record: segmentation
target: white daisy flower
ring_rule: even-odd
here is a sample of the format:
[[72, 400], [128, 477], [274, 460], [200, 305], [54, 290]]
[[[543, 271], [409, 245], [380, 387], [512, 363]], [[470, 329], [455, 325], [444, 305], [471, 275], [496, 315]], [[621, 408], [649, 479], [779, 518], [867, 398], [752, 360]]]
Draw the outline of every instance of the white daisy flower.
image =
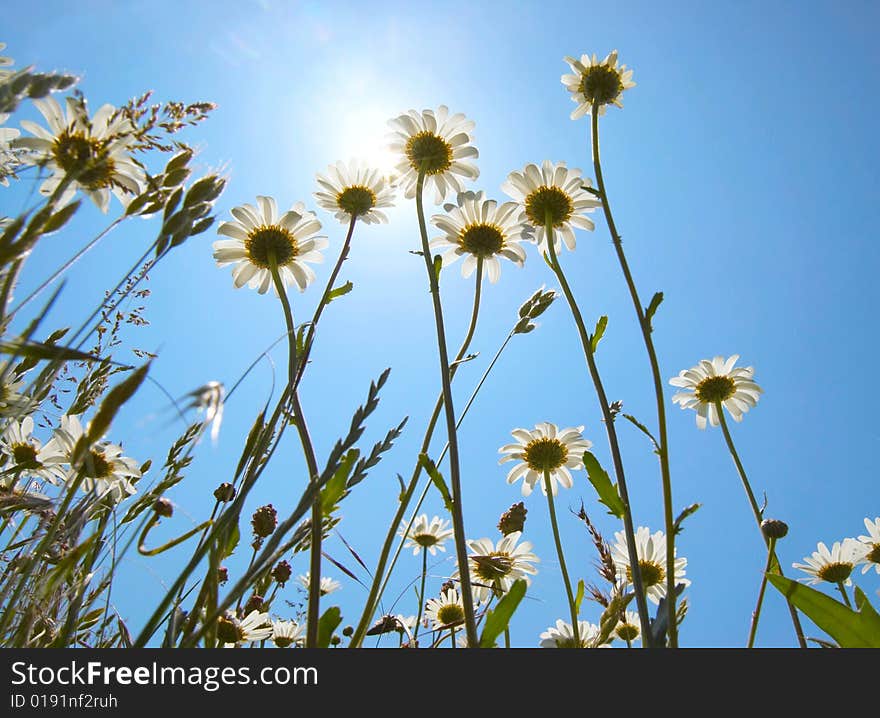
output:
[[[319, 589], [321, 597], [327, 595], [341, 589], [342, 585], [337, 581], [331, 578], [322, 576], [320, 580], [320, 585]], [[308, 590], [310, 586], [310, 572], [307, 573], [298, 577], [298, 580], [303, 587]]]
[[808, 574], [808, 578], [799, 579], [809, 584], [818, 584], [825, 582], [836, 584], [843, 583], [847, 586], [853, 585], [850, 577], [854, 567], [864, 559], [867, 547], [864, 543], [852, 538], [846, 538], [842, 541], [834, 542], [830, 550], [822, 541], [818, 543], [817, 550], [810, 556], [804, 558], [805, 564], [793, 563], [793, 567]]
[[734, 367], [740, 356], [735, 354], [727, 359], [721, 356], [715, 356], [712, 360], [704, 359], [696, 366], [680, 372], [678, 377], [674, 377], [669, 380], [669, 384], [685, 389], [673, 396], [672, 401], [681, 405], [682, 409], [694, 408], [697, 413], [696, 422], [699, 429], [706, 429], [707, 417], [712, 426], [718, 426], [720, 422], [717, 410], [716, 403], [721, 402], [735, 421], [740, 422], [747, 411], [756, 405], [762, 390], [753, 380], [754, 367]]
[[450, 116], [447, 106], [441, 105], [436, 112], [428, 109], [419, 112], [412, 110], [389, 121], [392, 131], [389, 149], [401, 157], [396, 169], [407, 200], [415, 197], [419, 172], [424, 172], [424, 185], [426, 189], [434, 188], [434, 204], [440, 204], [450, 192], [459, 193], [464, 189], [460, 176], [474, 181], [480, 174], [476, 165], [466, 160], [478, 157], [478, 150], [472, 144], [473, 122], [460, 113]]
[[537, 245], [543, 254], [549, 251], [546, 240], [546, 224], [548, 216], [554, 230], [554, 250], [558, 253], [560, 249], [560, 237], [570, 251], [574, 251], [576, 244], [574, 227], [593, 231], [595, 225], [584, 213], [591, 212], [602, 203], [583, 187], [591, 185], [589, 179], [583, 177], [580, 169], [568, 169], [563, 161], [555, 164], [545, 160], [540, 168], [534, 164], [529, 164], [520, 172], [511, 172], [501, 189], [521, 205], [521, 221], [526, 222], [535, 229]]
[[623, 619], [619, 621], [614, 630], [615, 637], [621, 640], [631, 642], [640, 638], [641, 630], [639, 617], [637, 613], [630, 611], [625, 611]]
[[[87, 493], [95, 492], [99, 497], [105, 497], [117, 504], [136, 491], [134, 484], [142, 475], [137, 462], [133, 459], [122, 455], [122, 447], [102, 440], [93, 443], [82, 461], [82, 471], [85, 477], [80, 487]], [[78, 416], [66, 415], [61, 418], [61, 424], [41, 453], [47, 461], [70, 463], [78, 441], [85, 433]], [[72, 481], [77, 475], [72, 471], [68, 476], [68, 481]]]
[[[11, 58], [3, 56], [0, 56], [0, 81], [4, 80], [8, 76], [14, 71], [10, 70], [4, 69], [2, 68], [10, 67], [14, 64], [14, 60]], [[6, 47], [6, 43], [0, 43], [0, 51], [3, 51]]]
[[[473, 591], [474, 603], [485, 603], [497, 588], [502, 594], [509, 590], [516, 579], [524, 579], [530, 584], [529, 575], [535, 575], [538, 571], [532, 564], [539, 562], [539, 558], [531, 552], [532, 544], [527, 541], [517, 544], [522, 532], [513, 532], [501, 538], [496, 544], [489, 538], [467, 541], [468, 547], [472, 553], [468, 558]], [[457, 568], [452, 578], [458, 581], [460, 574]]]
[[858, 536], [858, 540], [865, 545], [866, 551], [862, 561], [864, 564], [862, 571], [863, 574], [867, 573], [873, 565], [879, 575], [880, 573], [880, 516], [871, 521], [868, 517], [863, 520], [869, 535]]
[[63, 193], [59, 203], [63, 205], [70, 201], [78, 189], [83, 190], [104, 214], [109, 208], [111, 192], [126, 207], [132, 196], [139, 193], [145, 181], [144, 171], [130, 155], [135, 143], [134, 126], [110, 104], [104, 104], [90, 120], [85, 105], [68, 97], [65, 112], [53, 97], [33, 101], [48, 124], [48, 130], [36, 123], [24, 120], [20, 125], [34, 136], [15, 139], [12, 146], [26, 148], [33, 151], [22, 158], [26, 163], [48, 167], [53, 173], [41, 186], [40, 193], [51, 196], [65, 179], [71, 180], [71, 184]]
[[[597, 625], [584, 621], [578, 621], [578, 632], [580, 640], [580, 646], [576, 645], [573, 629], [571, 624], [558, 618], [555, 627], [550, 627], [544, 632], [540, 634], [540, 648], [585, 648], [590, 647], [593, 641], [599, 636], [600, 630]], [[601, 647], [607, 647], [606, 643]]]
[[339, 221], [346, 224], [354, 217], [367, 224], [389, 221], [380, 208], [392, 207], [394, 196], [393, 189], [378, 170], [367, 167], [361, 162], [352, 160], [348, 165], [341, 162], [329, 166], [325, 175], [317, 174], [316, 179], [321, 189], [314, 194], [319, 206], [333, 213]]
[[600, 116], [605, 113], [606, 105], [613, 104], [622, 108], [621, 98], [624, 91], [636, 85], [632, 80], [633, 70], [627, 70], [625, 65], [617, 66], [618, 59], [617, 50], [614, 50], [600, 62], [595, 54], [591, 56], [584, 54], [580, 60], [567, 56], [563, 59], [569, 64], [573, 74], [562, 75], [561, 80], [572, 95], [572, 100], [579, 105], [571, 114], [571, 119], [574, 120], [591, 113], [594, 102], [598, 104], [598, 111]]
[[10, 143], [20, 136], [20, 130], [13, 128], [1, 127], [5, 123], [9, 116], [8, 114], [0, 113], [0, 185], [5, 186], [9, 185], [9, 177], [14, 175], [16, 170], [21, 164], [21, 155], [10, 148]]
[[444, 542], [453, 537], [453, 531], [450, 527], [450, 522], [435, 515], [429, 522], [427, 514], [421, 514], [415, 518], [408, 533], [406, 520], [402, 521], [397, 535], [407, 539], [404, 548], [413, 548], [413, 555], [417, 555], [423, 549], [429, 551], [432, 556], [438, 551], [445, 551]]
[[483, 192], [468, 191], [457, 194], [456, 204], [444, 204], [446, 215], [434, 215], [430, 221], [446, 234], [431, 241], [430, 246], [439, 250], [445, 250], [442, 255], [444, 267], [465, 256], [462, 266], [462, 276], [469, 277], [477, 267], [478, 260], [482, 259], [485, 271], [492, 283], [497, 282], [501, 271], [500, 258], [507, 259], [522, 267], [526, 257], [525, 251], [519, 243], [523, 240], [532, 241], [530, 229], [518, 219], [518, 204], [510, 202], [499, 205], [496, 200], [486, 200]]
[[583, 426], [566, 428], [561, 430], [553, 423], [543, 422], [536, 425], [534, 431], [518, 428], [511, 432], [517, 443], [508, 444], [500, 448], [499, 453], [508, 454], [499, 460], [499, 464], [517, 460], [521, 461], [508, 472], [507, 483], [512, 484], [523, 478], [522, 493], [524, 497], [530, 495], [536, 484], [540, 486], [545, 496], [544, 471], [549, 472], [551, 488], [554, 497], [558, 493], [557, 482], [565, 488], [572, 488], [573, 480], [570, 470], [578, 470], [583, 468], [583, 455], [593, 444], [582, 436]]
[[[11, 421], [0, 436], [0, 452], [8, 458], [7, 471], [17, 466], [16, 471], [32, 477], [44, 479], [55, 485], [59, 485], [67, 477], [67, 472], [63, 467], [63, 459], [57, 456], [50, 456], [39, 440], [33, 437], [34, 421], [30, 415], [19, 421]], [[9, 486], [6, 476], [0, 479], [0, 486]]]
[[272, 637], [273, 629], [268, 613], [263, 613], [255, 609], [242, 619], [236, 618], [232, 613], [228, 612], [218, 620], [217, 633], [218, 640], [226, 647], [234, 647], [243, 643], [254, 641], [261, 641]]
[[306, 636], [306, 631], [305, 627], [292, 620], [274, 620], [271, 622], [272, 632], [272, 639], [275, 645], [280, 648], [285, 648], [293, 645], [300, 646], [305, 642]]
[[[648, 527], [639, 527], [635, 533], [636, 552], [638, 559], [643, 586], [649, 600], [656, 604], [666, 595], [666, 539], [663, 530], [651, 534]], [[612, 557], [616, 565], [618, 582], [624, 585], [632, 585], [632, 575], [625, 532], [615, 532], [616, 545], [611, 547]], [[690, 585], [690, 580], [685, 577], [686, 558], [680, 557], [676, 556], [674, 562], [675, 576], [675, 584]]]
[[425, 620], [433, 623], [432, 630], [437, 631], [456, 627], [465, 622], [465, 614], [462, 601], [456, 589], [452, 588], [442, 593], [439, 598], [431, 598], [427, 603], [425, 609]]
[[246, 203], [231, 210], [235, 220], [220, 223], [217, 233], [230, 238], [213, 242], [214, 256], [218, 266], [234, 265], [232, 273], [235, 287], [240, 288], [246, 284], [264, 294], [273, 284], [270, 261], [274, 258], [284, 285], [295, 285], [302, 292], [317, 277], [307, 263], [320, 263], [324, 260], [320, 251], [329, 245], [326, 237], [314, 235], [322, 228], [314, 213], [307, 211], [302, 203], [297, 203], [280, 217], [275, 199], [267, 196], [257, 196], [258, 208]]
[[9, 367], [6, 362], [0, 362], [0, 416], [4, 417], [17, 418], [29, 413], [34, 409], [34, 402], [28, 397], [20, 393], [26, 384], [22, 376], [12, 378]]

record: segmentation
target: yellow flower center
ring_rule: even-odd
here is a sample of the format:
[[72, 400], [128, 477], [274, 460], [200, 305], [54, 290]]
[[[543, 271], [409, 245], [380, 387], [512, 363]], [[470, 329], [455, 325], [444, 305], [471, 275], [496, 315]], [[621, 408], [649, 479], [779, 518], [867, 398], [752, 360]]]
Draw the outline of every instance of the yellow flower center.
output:
[[228, 616], [223, 616], [218, 619], [217, 626], [217, 638], [220, 643], [237, 643], [244, 640], [244, 633], [238, 621]]
[[285, 648], [289, 646], [293, 643], [293, 638], [291, 637], [279, 635], [274, 635], [273, 640], [277, 647], [281, 648]]
[[52, 153], [58, 166], [74, 179], [79, 184], [89, 190], [93, 191], [108, 187], [112, 184], [115, 167], [115, 162], [106, 151], [104, 142], [88, 137], [81, 133], [72, 133], [65, 131], [56, 139], [52, 148]]
[[360, 185], [357, 185], [344, 188], [336, 197], [336, 203], [342, 211], [354, 217], [360, 216], [365, 214], [375, 206], [376, 200], [376, 195], [370, 188]]
[[513, 569], [514, 561], [507, 553], [493, 553], [485, 556], [471, 556], [471, 560], [475, 566], [474, 573], [480, 578], [482, 582], [490, 585], [496, 581], [510, 574]]
[[463, 608], [458, 603], [442, 605], [437, 612], [437, 618], [439, 623], [445, 626], [452, 626], [463, 622], [465, 618]]
[[587, 645], [585, 639], [581, 639], [579, 646], [572, 635], [569, 637], [560, 637], [555, 640], [558, 649], [566, 649], [583, 648]]
[[465, 228], [461, 235], [459, 240], [461, 247], [471, 254], [477, 257], [488, 257], [500, 252], [504, 244], [504, 236], [500, 228], [495, 225], [483, 224], [473, 224]]
[[573, 204], [568, 194], [558, 187], [542, 186], [528, 195], [525, 201], [525, 209], [527, 217], [532, 225], [538, 227], [544, 227], [549, 216], [551, 224], [554, 228], [561, 227], [569, 220], [573, 213]]
[[29, 466], [37, 463], [37, 451], [31, 444], [16, 444], [11, 447], [13, 458], [16, 464]]
[[105, 479], [112, 475], [112, 464], [107, 460], [102, 452], [93, 449], [89, 451], [85, 461], [85, 474], [88, 478], [95, 479]]
[[873, 543], [870, 550], [868, 552], [865, 557], [868, 562], [880, 564], [880, 543]]
[[453, 153], [452, 146], [442, 138], [429, 131], [422, 131], [410, 137], [406, 143], [405, 152], [412, 168], [427, 175], [439, 174], [448, 170], [452, 163]]
[[427, 533], [423, 533], [421, 534], [417, 534], [412, 537], [413, 539], [419, 546], [427, 548], [435, 545], [438, 543], [438, 539], [435, 535]]
[[278, 267], [289, 265], [299, 253], [299, 246], [292, 233], [285, 228], [278, 225], [264, 225], [250, 231], [245, 242], [245, 248], [251, 263], [263, 269], [270, 269], [270, 256], [273, 256]]
[[581, 79], [579, 90], [590, 103], [597, 102], [600, 106], [614, 101], [624, 89], [620, 73], [616, 70], [606, 65], [598, 65], [588, 69]]
[[616, 634], [621, 640], [628, 641], [633, 641], [639, 636], [639, 627], [629, 623], [623, 622], [624, 623], [619, 623], [615, 630]]
[[702, 380], [697, 386], [695, 390], [695, 394], [702, 402], [713, 403], [720, 401], [724, 401], [734, 395], [735, 391], [735, 384], [733, 380], [727, 376], [713, 376]]
[[817, 576], [824, 581], [831, 583], [839, 583], [845, 581], [850, 577], [853, 567], [853, 563], [843, 562], [837, 562], [835, 563], [830, 563], [824, 566], [817, 571]]
[[553, 471], [563, 466], [568, 457], [568, 449], [561, 441], [555, 438], [543, 437], [532, 440], [525, 446], [525, 460], [530, 469], [538, 472]]
[[[651, 561], [640, 560], [639, 563], [643, 586], [646, 588], [660, 584], [665, 579], [665, 572], [663, 567], [658, 563]], [[632, 575], [631, 568], [627, 567], [626, 573], [628, 582], [632, 583]]]

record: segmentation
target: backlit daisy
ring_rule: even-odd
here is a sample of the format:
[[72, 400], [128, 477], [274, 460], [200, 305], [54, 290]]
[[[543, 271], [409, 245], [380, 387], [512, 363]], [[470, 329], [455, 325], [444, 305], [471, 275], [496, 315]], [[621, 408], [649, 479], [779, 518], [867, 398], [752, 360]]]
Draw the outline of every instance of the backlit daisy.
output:
[[438, 551], [445, 551], [444, 543], [453, 536], [453, 530], [449, 528], [450, 522], [435, 515], [429, 522], [427, 514], [421, 514], [415, 518], [409, 532], [407, 532], [407, 523], [404, 519], [397, 534], [407, 539], [404, 547], [413, 549], [413, 555], [417, 555], [422, 550], [428, 550], [432, 556]]
[[499, 464], [511, 461], [520, 460], [507, 475], [507, 483], [512, 484], [523, 478], [522, 494], [527, 497], [538, 483], [546, 496], [544, 473], [549, 472], [552, 495], [558, 495], [557, 482], [567, 489], [573, 487], [573, 479], [569, 469], [578, 470], [583, 468], [583, 455], [593, 444], [582, 436], [583, 426], [560, 429], [553, 423], [543, 422], [536, 425], [533, 431], [518, 428], [511, 432], [517, 443], [508, 444], [500, 448], [499, 453], [508, 454], [499, 460]]
[[[118, 503], [136, 491], [134, 484], [142, 475], [136, 460], [122, 455], [122, 450], [120, 446], [103, 441], [94, 442], [82, 460], [81, 470], [85, 476], [81, 486], [82, 490], [88, 493], [95, 492], [98, 496], [107, 498], [114, 503]], [[70, 462], [74, 455], [74, 450], [79, 440], [85, 433], [78, 416], [66, 415], [61, 418], [60, 426], [41, 452], [48, 460]], [[73, 480], [76, 474], [71, 473], [69, 480]]]
[[[50, 456], [42, 446], [41, 442], [33, 436], [34, 422], [30, 415], [19, 421], [10, 421], [0, 437], [0, 452], [7, 457], [5, 469], [7, 472], [16, 466], [16, 473], [22, 473], [28, 476], [44, 479], [55, 485], [60, 484], [68, 474], [63, 467], [63, 458], [58, 456]], [[0, 478], [0, 486], [7, 486], [11, 475]]]
[[8, 178], [15, 175], [15, 171], [21, 165], [21, 160], [20, 155], [10, 148], [9, 143], [19, 137], [20, 133], [19, 129], [2, 127], [8, 118], [8, 114], [0, 113], [0, 185], [5, 186], [9, 184]]
[[280, 217], [274, 198], [266, 196], [257, 196], [258, 208], [246, 203], [230, 210], [236, 220], [223, 222], [218, 226], [218, 234], [231, 238], [213, 242], [214, 258], [220, 267], [230, 264], [234, 265], [232, 273], [235, 287], [240, 288], [246, 284], [264, 294], [273, 284], [271, 269], [272, 261], [276, 262], [283, 285], [296, 285], [301, 292], [317, 277], [307, 263], [320, 263], [324, 260], [320, 251], [328, 246], [327, 238], [315, 234], [322, 228], [314, 213], [307, 211], [302, 203], [297, 203]]
[[[11, 58], [3, 56], [0, 56], [0, 80], [3, 80], [7, 76], [13, 71], [2, 68], [10, 67], [14, 64], [14, 60]], [[0, 51], [3, 51], [6, 47], [6, 43], [0, 43]]]
[[423, 173], [425, 190], [434, 187], [434, 204], [440, 204], [450, 192], [455, 193], [462, 192], [464, 188], [460, 178], [475, 180], [480, 173], [475, 164], [466, 160], [478, 157], [478, 151], [472, 144], [473, 122], [460, 113], [450, 116], [447, 106], [441, 105], [436, 112], [428, 109], [419, 112], [412, 110], [389, 121], [392, 131], [389, 149], [401, 157], [396, 168], [406, 199], [415, 198], [418, 175]]
[[366, 224], [383, 222], [387, 223], [388, 219], [380, 209], [393, 206], [393, 191], [382, 174], [376, 169], [369, 168], [359, 162], [352, 161], [347, 165], [341, 162], [328, 166], [326, 174], [317, 174], [316, 179], [321, 189], [314, 194], [319, 206], [333, 213], [339, 221], [348, 224], [354, 216]]
[[[537, 570], [532, 564], [539, 562], [538, 557], [531, 552], [532, 544], [527, 540], [517, 545], [522, 532], [514, 532], [501, 538], [496, 544], [489, 538], [467, 541], [468, 547], [472, 553], [469, 558], [474, 601], [478, 603], [487, 602], [495, 589], [503, 593], [507, 592], [514, 581], [521, 578], [530, 583], [529, 575], [537, 574]], [[453, 575], [453, 579], [457, 580], [460, 574], [457, 568]]]
[[627, 70], [625, 65], [617, 66], [617, 50], [613, 50], [604, 60], [599, 61], [596, 55], [582, 55], [580, 60], [568, 56], [564, 58], [574, 74], [563, 75], [560, 79], [572, 95], [572, 100], [579, 105], [571, 114], [571, 119], [575, 120], [591, 112], [594, 103], [598, 104], [599, 115], [604, 114], [606, 105], [613, 104], [622, 108], [621, 100], [623, 92], [637, 84], [632, 81], [633, 70]]
[[793, 563], [793, 567], [808, 574], [808, 578], [801, 580], [809, 584], [818, 584], [825, 582], [836, 584], [842, 583], [848, 587], [852, 584], [850, 577], [855, 565], [861, 562], [866, 552], [867, 546], [863, 543], [852, 538], [846, 538], [842, 541], [834, 542], [830, 550], [822, 541], [818, 543], [817, 550], [810, 556], [804, 558], [805, 564]]
[[21, 392], [25, 385], [24, 378], [15, 375], [6, 362], [0, 362], [0, 416], [7, 417], [20, 417], [29, 413], [33, 410], [35, 403]]
[[[635, 533], [635, 543], [643, 586], [648, 598], [656, 605], [666, 594], [666, 540], [664, 532], [658, 531], [651, 535], [648, 527], [639, 527]], [[615, 532], [616, 544], [611, 547], [613, 559], [616, 565], [618, 581], [624, 585], [632, 585], [632, 575], [625, 532]], [[675, 573], [675, 584], [690, 585], [690, 580], [685, 578], [686, 558], [676, 556], [674, 563]]]
[[640, 625], [640, 620], [638, 614], [630, 611], [626, 611], [623, 619], [618, 622], [613, 632], [614, 636], [621, 640], [631, 642], [639, 638], [641, 630]]
[[482, 259], [483, 267], [491, 282], [495, 283], [500, 276], [501, 269], [500, 258], [508, 259], [519, 266], [523, 265], [526, 254], [519, 241], [532, 239], [529, 230], [518, 218], [519, 206], [512, 201], [500, 205], [494, 200], [486, 200], [483, 192], [468, 192], [458, 193], [456, 200], [457, 204], [444, 204], [447, 215], [433, 215], [431, 222], [446, 234], [431, 241], [431, 249], [445, 250], [442, 255], [444, 268], [463, 255], [462, 275], [469, 278], [477, 266], [478, 260]]
[[868, 517], [863, 520], [869, 535], [858, 536], [858, 539], [867, 548], [862, 560], [864, 564], [862, 571], [863, 574], [868, 572], [873, 565], [879, 575], [880, 573], [880, 516], [871, 521]]
[[762, 390], [753, 380], [754, 367], [734, 367], [740, 356], [736, 354], [726, 359], [719, 355], [710, 360], [704, 359], [697, 365], [690, 369], [681, 371], [678, 377], [670, 378], [669, 383], [685, 390], [675, 394], [672, 398], [673, 402], [680, 404], [682, 409], [694, 408], [697, 413], [696, 421], [698, 428], [705, 429], [707, 424], [707, 416], [710, 424], [716, 427], [720, 423], [715, 403], [720, 402], [737, 422], [741, 421], [744, 413], [756, 405]]
[[581, 170], [567, 168], [564, 162], [554, 164], [545, 160], [540, 168], [534, 164], [529, 164], [520, 172], [511, 172], [501, 189], [519, 203], [521, 208], [521, 221], [526, 222], [535, 229], [537, 243], [543, 254], [548, 251], [545, 234], [548, 218], [554, 230], [554, 251], [560, 251], [560, 236], [568, 249], [574, 251], [576, 244], [574, 228], [593, 230], [596, 225], [585, 215], [600, 205], [599, 199], [582, 188], [590, 182], [581, 175]]
[[[320, 582], [320, 595], [324, 596], [334, 592], [342, 588], [342, 585], [337, 581], [328, 577], [321, 577]], [[310, 586], [310, 572], [307, 573], [298, 577], [298, 580], [303, 587], [308, 590]]]
[[21, 126], [35, 136], [19, 138], [13, 141], [13, 146], [33, 150], [22, 159], [30, 164], [45, 166], [53, 173], [41, 186], [40, 193], [47, 196], [53, 194], [63, 181], [72, 182], [60, 198], [59, 204], [66, 204], [79, 188], [84, 191], [105, 214], [109, 207], [111, 192], [126, 207], [130, 198], [139, 192], [145, 180], [144, 171], [130, 156], [135, 142], [133, 125], [111, 105], [105, 104], [89, 119], [85, 104], [68, 97], [65, 111], [53, 97], [33, 101], [48, 124], [48, 129], [28, 120], [21, 121]]
[[571, 624], [558, 618], [555, 627], [550, 627], [544, 632], [540, 634], [540, 648], [585, 648], [590, 647], [592, 643], [599, 635], [600, 627], [585, 621], [578, 621], [578, 631], [581, 645], [577, 645]]
[[273, 630], [268, 614], [254, 610], [242, 619], [238, 619], [231, 613], [227, 613], [218, 620], [217, 629], [217, 639], [227, 647], [233, 647], [242, 643], [265, 640], [272, 636]]
[[433, 598], [428, 601], [425, 608], [425, 620], [433, 623], [432, 630], [442, 630], [456, 627], [464, 623], [465, 614], [461, 599], [455, 588], [443, 592], [439, 598]]
[[271, 622], [272, 632], [272, 639], [275, 645], [280, 648], [285, 648], [294, 645], [302, 645], [305, 641], [306, 635], [305, 626], [300, 625], [294, 621], [288, 620], [274, 620]]

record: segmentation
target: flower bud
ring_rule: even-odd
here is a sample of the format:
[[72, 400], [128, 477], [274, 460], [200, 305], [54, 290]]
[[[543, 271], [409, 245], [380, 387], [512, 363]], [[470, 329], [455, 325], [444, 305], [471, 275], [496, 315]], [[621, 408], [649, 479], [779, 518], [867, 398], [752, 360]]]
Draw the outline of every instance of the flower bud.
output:
[[265, 538], [271, 535], [274, 531], [277, 525], [277, 513], [272, 504], [268, 504], [257, 509], [254, 513], [251, 520], [254, 535], [259, 538]]
[[786, 536], [788, 532], [788, 526], [783, 521], [775, 519], [764, 519], [761, 524], [761, 529], [764, 535], [769, 539], [780, 539]]
[[153, 505], [153, 509], [157, 516], [168, 518], [173, 515], [173, 507], [171, 502], [165, 498], [158, 498]]
[[228, 502], [233, 500], [236, 494], [236, 491], [233, 485], [227, 482], [224, 482], [219, 485], [213, 493], [216, 500], [220, 502]]

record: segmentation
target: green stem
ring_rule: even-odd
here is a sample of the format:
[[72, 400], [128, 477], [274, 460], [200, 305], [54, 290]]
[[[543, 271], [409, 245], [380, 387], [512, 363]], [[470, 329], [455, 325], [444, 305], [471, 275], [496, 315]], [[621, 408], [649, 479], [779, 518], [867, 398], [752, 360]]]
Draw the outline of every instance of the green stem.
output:
[[670, 647], [678, 647], [678, 629], [676, 619], [675, 562], [675, 534], [671, 480], [668, 452], [668, 444], [663, 384], [656, 352], [654, 347], [650, 321], [646, 316], [624, 253], [622, 241], [615, 224], [603, 176], [600, 159], [598, 125], [598, 106], [595, 102], [591, 112], [593, 161], [599, 193], [605, 217], [618, 259], [626, 281], [637, 316], [643, 339], [649, 358], [654, 386], [658, 424], [658, 452], [661, 470], [666, 541], [666, 602], [668, 613], [668, 634]]
[[424, 171], [420, 171], [417, 182], [416, 193], [416, 206], [421, 237], [423, 257], [428, 275], [433, 306], [439, 357], [444, 410], [449, 446], [449, 469], [452, 499], [452, 515], [456, 552], [460, 575], [460, 585], [465, 617], [465, 627], [468, 645], [475, 648], [479, 643], [473, 605], [473, 597], [468, 560], [462, 506], [462, 498], [459, 455], [453, 399], [451, 389], [450, 370], [438, 281], [429, 246], [423, 205]]
[[555, 544], [566, 591], [572, 623], [572, 628], [575, 645], [580, 647], [581, 643], [580, 639], [577, 608], [563, 552], [556, 514], [551, 481], [549, 471], [545, 470], [543, 479], [545, 492], [547, 496], [548, 506]]
[[[386, 534], [363, 613], [350, 643], [350, 647], [358, 647], [362, 642], [397, 560], [405, 539], [405, 535], [401, 539], [386, 573], [385, 568], [397, 531], [416, 488], [422, 469], [421, 463], [417, 462], [410, 480], [399, 502], [398, 508]], [[482, 280], [482, 262], [478, 262], [473, 308], [469, 325], [465, 338], [450, 369], [450, 380], [454, 379], [455, 374], [472, 341], [479, 314]], [[443, 396], [442, 391], [436, 402], [425, 433], [419, 454], [428, 452], [433, 435], [443, 404]], [[407, 534], [431, 485], [428, 481], [406, 530]], [[459, 420], [460, 423], [474, 399], [473, 394]], [[439, 464], [445, 454], [445, 448], [437, 463]]]
[[747, 648], [753, 648], [755, 639], [767, 582], [767, 578], [772, 566], [776, 540], [775, 538], [770, 538], [768, 548], [768, 553], [766, 566], [763, 574], [758, 596], [756, 607], [753, 613], [747, 645]]
[[853, 607], [848, 596], [843, 582], [842, 581], [837, 583], [837, 587], [842, 596], [845, 603], [848, 608], [852, 609]]
[[[770, 539], [766, 537], [761, 529], [762, 513], [757, 503], [749, 481], [732, 440], [723, 410], [722, 403], [718, 401], [715, 406], [726, 443], [735, 464], [745, 490], [757, 524], [759, 532], [770, 554], [770, 566], [771, 570], [775, 569], [780, 575], [784, 576], [781, 566], [775, 553], [775, 549], [770, 548]], [[786, 598], [798, 642], [801, 648], [807, 648], [806, 641], [797, 611], [790, 600]]]
[[[311, 483], [317, 482], [320, 473], [314, 449], [297, 392], [293, 385], [296, 379], [297, 355], [295, 327], [288, 297], [281, 278], [274, 253], [270, 252], [268, 257], [273, 281], [283, 308], [288, 333], [289, 347], [288, 380], [291, 387], [291, 410], [305, 457]], [[323, 514], [319, 492], [313, 500], [311, 518], [310, 569], [310, 579], [307, 618], [306, 648], [318, 647], [318, 624], [320, 613], [321, 546], [323, 535]]]
[[422, 551], [422, 567], [420, 585], [418, 596], [419, 605], [418, 606], [417, 619], [414, 631], [413, 640], [416, 644], [418, 636], [423, 610], [425, 603], [425, 590], [427, 567], [427, 550], [423, 546]]
[[550, 264], [559, 282], [568, 303], [574, 319], [592, 380], [597, 393], [610, 448], [619, 490], [624, 506], [624, 514], [623, 519], [634, 592], [637, 605], [644, 647], [652, 647], [650, 621], [637, 550], [631, 510], [621, 455], [613, 416], [596, 364], [591, 340], [588, 334], [579, 308], [557, 257], [554, 242], [552, 218], [548, 214], [545, 220], [545, 232]]

